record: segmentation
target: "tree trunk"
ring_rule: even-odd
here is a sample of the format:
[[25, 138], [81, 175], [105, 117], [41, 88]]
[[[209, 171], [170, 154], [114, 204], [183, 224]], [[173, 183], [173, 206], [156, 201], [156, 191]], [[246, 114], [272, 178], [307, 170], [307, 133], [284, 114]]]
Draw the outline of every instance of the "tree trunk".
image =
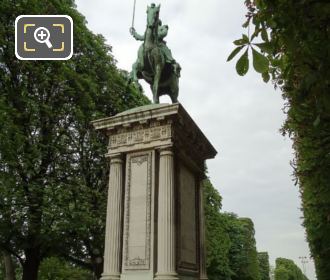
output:
[[15, 274], [15, 270], [11, 255], [5, 252], [3, 254], [5, 270], [5, 280], [14, 280], [16, 279]]
[[93, 264], [93, 270], [94, 274], [96, 277], [96, 279], [100, 279], [101, 277], [102, 271], [103, 273], [103, 261], [100, 261], [100, 258], [97, 258], [92, 260]]
[[36, 247], [38, 248], [32, 248], [28, 249], [25, 251], [26, 259], [23, 266], [23, 275], [22, 280], [38, 280], [38, 271], [40, 263], [40, 248]]

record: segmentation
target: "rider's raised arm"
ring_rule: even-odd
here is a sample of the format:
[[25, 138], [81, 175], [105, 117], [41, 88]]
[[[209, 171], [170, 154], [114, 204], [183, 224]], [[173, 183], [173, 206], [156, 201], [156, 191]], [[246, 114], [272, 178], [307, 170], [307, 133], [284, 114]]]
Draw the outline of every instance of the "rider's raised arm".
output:
[[144, 41], [144, 36], [141, 35], [137, 33], [136, 32], [134, 37], [135, 39], [140, 41]]
[[144, 41], [144, 36], [141, 35], [136, 32], [136, 30], [132, 27], [130, 30], [131, 35], [137, 40], [142, 41]]

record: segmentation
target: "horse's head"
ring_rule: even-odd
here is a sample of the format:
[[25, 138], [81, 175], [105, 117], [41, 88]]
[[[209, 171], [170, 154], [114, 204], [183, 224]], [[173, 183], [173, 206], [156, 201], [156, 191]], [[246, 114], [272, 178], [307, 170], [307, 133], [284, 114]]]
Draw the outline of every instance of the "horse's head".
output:
[[151, 5], [147, 7], [147, 25], [149, 28], [153, 28], [157, 26], [158, 25], [159, 17], [160, 5], [156, 6], [153, 2]]

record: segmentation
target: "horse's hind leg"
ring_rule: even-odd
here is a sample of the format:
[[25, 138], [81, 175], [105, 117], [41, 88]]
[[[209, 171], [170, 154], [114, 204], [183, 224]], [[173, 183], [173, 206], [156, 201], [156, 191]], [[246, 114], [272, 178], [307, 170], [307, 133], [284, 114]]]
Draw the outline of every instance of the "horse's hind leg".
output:
[[172, 101], [172, 103], [177, 103], [178, 101], [179, 86], [178, 85], [178, 79], [173, 79], [171, 83], [170, 89], [171, 89], [170, 97]]
[[177, 103], [178, 101], [177, 96], [171, 96], [172, 103]]

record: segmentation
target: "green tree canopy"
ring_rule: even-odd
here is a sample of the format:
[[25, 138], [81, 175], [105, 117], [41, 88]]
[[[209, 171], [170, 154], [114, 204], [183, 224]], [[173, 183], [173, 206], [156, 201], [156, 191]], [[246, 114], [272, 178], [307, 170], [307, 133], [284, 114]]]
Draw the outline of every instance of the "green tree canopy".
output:
[[82, 269], [79, 267], [73, 265], [64, 260], [55, 257], [51, 257], [43, 260], [41, 263], [39, 270], [39, 275], [38, 280], [66, 280], [68, 279], [73, 280], [89, 280], [94, 279], [90, 271]]
[[210, 280], [225, 279], [231, 279], [232, 272], [231, 271], [228, 257], [230, 246], [230, 239], [227, 231], [228, 227], [228, 219], [220, 214], [221, 204], [222, 199], [218, 191], [213, 186], [209, 180], [204, 180], [205, 216], [206, 234], [207, 256], [207, 272]]
[[242, 255], [245, 261], [241, 263], [235, 278], [232, 279], [243, 280], [260, 280], [258, 261], [256, 246], [255, 235], [254, 224], [250, 218], [239, 218], [240, 223], [243, 237], [243, 242], [241, 248]]
[[[23, 280], [33, 280], [37, 279], [39, 265], [47, 256], [58, 255], [94, 271], [97, 276], [101, 273], [102, 268], [107, 180], [106, 161], [104, 157], [106, 146], [106, 139], [91, 128], [90, 121], [101, 117], [110, 116], [126, 109], [148, 103], [148, 100], [133, 88], [127, 87], [122, 72], [117, 69], [109, 47], [102, 36], [94, 34], [87, 29], [84, 17], [78, 13], [72, 0], [48, 0], [44, 1], [30, 0], [2, 0], [0, 7], [0, 183], [0, 251], [6, 251], [19, 260], [23, 268]], [[19, 61], [14, 54], [14, 26], [15, 18], [23, 14], [68, 14], [74, 19], [74, 55], [69, 61]]]
[[277, 258], [276, 261], [275, 276], [275, 280], [302, 280], [308, 280], [308, 278], [304, 275], [300, 269], [292, 260], [283, 258]]
[[270, 271], [269, 256], [267, 252], [258, 252], [258, 260], [259, 266], [260, 280], [270, 280]]

